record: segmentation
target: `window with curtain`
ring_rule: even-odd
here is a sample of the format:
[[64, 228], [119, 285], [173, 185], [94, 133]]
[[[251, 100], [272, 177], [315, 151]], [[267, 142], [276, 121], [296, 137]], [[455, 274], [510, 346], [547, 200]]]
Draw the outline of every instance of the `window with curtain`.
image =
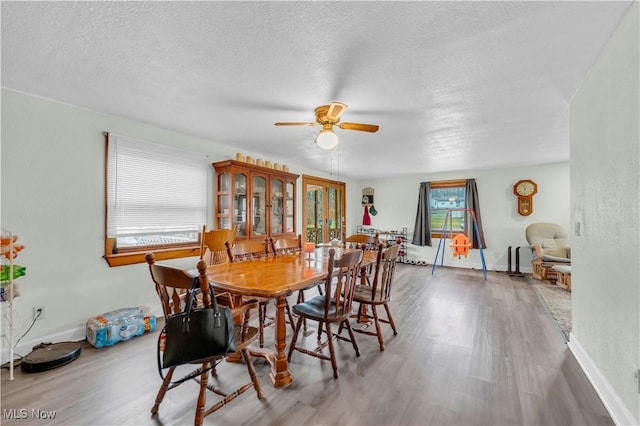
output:
[[199, 232], [205, 223], [208, 209], [207, 200], [208, 161], [205, 155], [187, 151], [177, 148], [109, 133], [107, 137], [107, 209], [106, 228], [107, 240], [112, 242], [112, 249], [107, 255], [129, 250], [197, 244], [199, 240]]
[[[431, 235], [439, 238], [443, 228], [448, 232], [457, 233], [463, 233], [467, 227], [466, 212], [453, 210], [446, 214], [448, 209], [462, 209], [466, 208], [465, 185], [465, 180], [459, 180], [455, 181], [449, 181], [431, 182], [430, 202], [431, 210], [430, 222], [431, 228]], [[445, 217], [447, 218], [447, 224], [444, 223]]]
[[[479, 248], [478, 239], [481, 241], [482, 247], [486, 249], [481, 221], [479, 199], [475, 179], [444, 181], [432, 182], [423, 182], [420, 186], [415, 228], [412, 243], [421, 246], [431, 246], [431, 238], [441, 238], [443, 229], [448, 234], [461, 233], [467, 235], [472, 243], [472, 248]], [[477, 229], [473, 222], [472, 213], [467, 210], [473, 210], [476, 220]]]

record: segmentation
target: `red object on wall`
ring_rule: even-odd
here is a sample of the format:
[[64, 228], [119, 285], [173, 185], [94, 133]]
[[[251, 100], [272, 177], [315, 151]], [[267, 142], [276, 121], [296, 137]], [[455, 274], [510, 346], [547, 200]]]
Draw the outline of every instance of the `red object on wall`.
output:
[[368, 207], [366, 206], [364, 206], [364, 211], [362, 224], [365, 225], [371, 225], [371, 220], [369, 214]]

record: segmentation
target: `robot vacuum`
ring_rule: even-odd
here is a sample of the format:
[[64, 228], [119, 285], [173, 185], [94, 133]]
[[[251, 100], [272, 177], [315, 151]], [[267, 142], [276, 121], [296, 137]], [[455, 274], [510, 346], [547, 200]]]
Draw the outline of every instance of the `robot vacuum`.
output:
[[42, 343], [34, 347], [32, 352], [25, 356], [21, 362], [21, 367], [23, 371], [30, 373], [45, 371], [65, 365], [78, 358], [81, 352], [81, 344], [78, 342], [62, 342], [54, 344], [46, 343]]

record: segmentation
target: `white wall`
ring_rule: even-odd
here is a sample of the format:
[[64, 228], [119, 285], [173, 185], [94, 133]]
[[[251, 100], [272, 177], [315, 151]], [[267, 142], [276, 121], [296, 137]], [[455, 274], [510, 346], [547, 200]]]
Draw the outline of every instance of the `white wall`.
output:
[[[639, 46], [639, 4], [635, 2], [571, 103], [571, 176], [568, 163], [522, 168], [440, 174], [347, 182], [349, 231], [353, 232], [361, 219], [360, 190], [368, 185], [375, 189], [377, 216], [372, 217], [372, 226], [382, 229], [414, 227], [419, 182], [476, 177], [487, 248], [485, 255], [490, 269], [505, 269], [507, 245], [525, 245], [524, 228], [530, 223], [540, 221], [558, 222], [570, 230], [568, 199], [571, 192], [570, 222], [580, 222], [582, 231], [579, 237], [572, 235], [573, 315], [572, 350], [585, 352], [581, 362], [591, 361], [590, 377], [602, 375], [604, 388], [611, 387], [610, 399], [604, 395], [609, 408], [620, 398], [618, 421], [636, 424], [640, 418], [640, 396], [633, 375], [640, 365], [640, 205]], [[24, 348], [44, 340], [52, 341], [71, 330], [83, 330], [87, 317], [125, 306], [158, 304], [144, 264], [110, 268], [102, 258], [104, 243], [104, 130], [208, 153], [211, 162], [233, 157], [237, 149], [138, 123], [20, 94], [2, 89], [1, 206], [1, 227], [17, 232], [26, 248], [19, 256], [19, 263], [28, 267], [26, 277], [21, 278], [22, 296], [16, 300], [18, 333], [24, 332], [30, 323], [32, 306], [46, 306], [47, 319], [38, 322], [24, 340]], [[534, 212], [530, 217], [518, 217], [511, 188], [515, 181], [528, 177], [539, 183]], [[432, 262], [435, 248], [411, 248], [409, 256]], [[477, 251], [465, 260], [446, 258], [446, 264], [479, 267]], [[292, 171], [330, 178], [326, 174], [289, 165]], [[529, 253], [524, 249], [521, 265], [529, 267]]]
[[[570, 103], [571, 161], [571, 213], [573, 223], [580, 223], [581, 235], [573, 237], [572, 258], [572, 284], [573, 324], [571, 340], [571, 348], [584, 356], [582, 361], [593, 378], [602, 376], [604, 386], [599, 390], [606, 393], [608, 381], [612, 391], [608, 403], [621, 424], [637, 424], [640, 419], [640, 397], [638, 384], [634, 377], [640, 365], [640, 125], [639, 4], [635, 2]], [[615, 408], [617, 397], [621, 399], [635, 420], [621, 407]]]
[[[3, 89], [2, 93], [1, 202], [1, 226], [19, 235], [19, 242], [25, 245], [17, 263], [27, 267], [27, 274], [19, 280], [22, 295], [15, 300], [18, 338], [30, 326], [32, 306], [45, 306], [46, 319], [38, 321], [21, 343], [25, 356], [33, 345], [45, 340], [55, 342], [63, 339], [83, 339], [86, 319], [119, 308], [139, 305], [158, 306], [157, 296], [152, 286], [146, 264], [140, 264], [110, 268], [104, 259], [105, 211], [105, 144], [103, 132], [108, 131], [206, 153], [212, 162], [234, 157], [237, 149], [120, 118], [97, 113]], [[291, 172], [330, 178], [326, 173], [305, 169], [289, 164]], [[197, 259], [185, 258], [172, 261], [184, 267], [193, 267]], [[298, 229], [301, 233], [301, 188], [298, 180]], [[6, 349], [8, 340], [2, 339], [2, 348]], [[262, 156], [266, 160], [287, 162]], [[259, 153], [245, 152], [259, 158]], [[347, 179], [347, 185], [354, 185]]]
[[[158, 306], [145, 264], [110, 268], [104, 260], [104, 190], [105, 144], [102, 132], [109, 131], [206, 153], [212, 162], [234, 157], [237, 149], [120, 118], [97, 113], [3, 89], [2, 93], [1, 226], [18, 234], [26, 248], [19, 256], [19, 263], [27, 267], [27, 275], [19, 280], [23, 294], [16, 300], [18, 333], [24, 332], [30, 323], [32, 306], [46, 306], [47, 319], [38, 321], [22, 342], [26, 348], [43, 340], [58, 341], [64, 338], [81, 338], [87, 318], [118, 308], [139, 305]], [[524, 227], [533, 221], [553, 221], [568, 226], [568, 162], [536, 167], [419, 176], [358, 182], [340, 177], [347, 184], [348, 232], [352, 234], [362, 218], [361, 191], [364, 186], [375, 187], [377, 216], [372, 216], [374, 226], [380, 228], [398, 228], [404, 226], [413, 229], [417, 204], [418, 188], [421, 181], [473, 177], [477, 178], [488, 249], [485, 254], [489, 269], [506, 269], [506, 249], [508, 245], [525, 246]], [[521, 178], [531, 178], [539, 184], [534, 213], [527, 218], [517, 215], [512, 184]], [[447, 252], [446, 263], [455, 266], [479, 266], [478, 256], [473, 251], [468, 259], [454, 260]], [[411, 257], [433, 262], [435, 250], [414, 248], [409, 253]], [[334, 179], [339, 177], [289, 164], [292, 172]], [[530, 270], [530, 255], [526, 247], [522, 252], [522, 270]], [[176, 265], [191, 267], [195, 259], [174, 259]], [[298, 212], [301, 212], [301, 188], [298, 184]], [[297, 227], [301, 230], [302, 217], [299, 213]], [[258, 158], [261, 154], [245, 152]]]
[[[569, 162], [561, 162], [539, 166], [442, 173], [416, 176], [359, 181], [359, 188], [356, 195], [361, 194], [362, 188], [371, 186], [375, 191], [375, 207], [378, 212], [376, 216], [371, 216], [371, 226], [381, 230], [397, 230], [407, 226], [410, 232], [409, 241], [414, 228], [417, 209], [420, 182], [432, 181], [475, 178], [479, 194], [481, 219], [487, 248], [483, 251], [488, 270], [507, 270], [507, 247], [512, 246], [512, 268], [515, 269], [515, 248], [520, 245], [520, 270], [531, 272], [531, 255], [525, 236], [525, 229], [529, 224], [537, 222], [556, 222], [568, 229], [569, 223]], [[534, 212], [528, 216], [520, 216], [517, 212], [516, 198], [513, 194], [513, 184], [519, 180], [528, 178], [534, 180], [538, 185], [538, 193], [534, 197]], [[481, 268], [480, 250], [471, 250], [468, 257], [460, 259], [452, 257], [448, 239], [443, 264], [450, 266]], [[426, 261], [430, 264], [434, 262], [439, 240], [432, 238], [432, 247], [421, 247], [409, 245], [408, 254], [410, 259]], [[358, 206], [348, 213], [360, 224], [363, 213], [362, 207]], [[439, 250], [438, 266], [442, 257], [442, 249]]]

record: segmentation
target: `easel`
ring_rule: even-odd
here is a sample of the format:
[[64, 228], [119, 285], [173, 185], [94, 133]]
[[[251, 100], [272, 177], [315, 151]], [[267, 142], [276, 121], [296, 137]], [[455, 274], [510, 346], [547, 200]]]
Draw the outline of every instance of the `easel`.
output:
[[[442, 256], [440, 265], [443, 266], [443, 264], [445, 253], [446, 240], [448, 237], [450, 240], [453, 233], [452, 228], [452, 217], [449, 212], [456, 211], [462, 211], [471, 215], [477, 242], [479, 248], [484, 280], [487, 281], [486, 270], [486, 265], [482, 247], [482, 243], [480, 240], [480, 236], [475, 213], [473, 209], [459, 208], [455, 208], [451, 209], [447, 209], [445, 216], [440, 238], [437, 249], [436, 254], [432, 268], [432, 273], [434, 275], [439, 253], [442, 246]], [[447, 225], [449, 225], [449, 230], [447, 233]]]

